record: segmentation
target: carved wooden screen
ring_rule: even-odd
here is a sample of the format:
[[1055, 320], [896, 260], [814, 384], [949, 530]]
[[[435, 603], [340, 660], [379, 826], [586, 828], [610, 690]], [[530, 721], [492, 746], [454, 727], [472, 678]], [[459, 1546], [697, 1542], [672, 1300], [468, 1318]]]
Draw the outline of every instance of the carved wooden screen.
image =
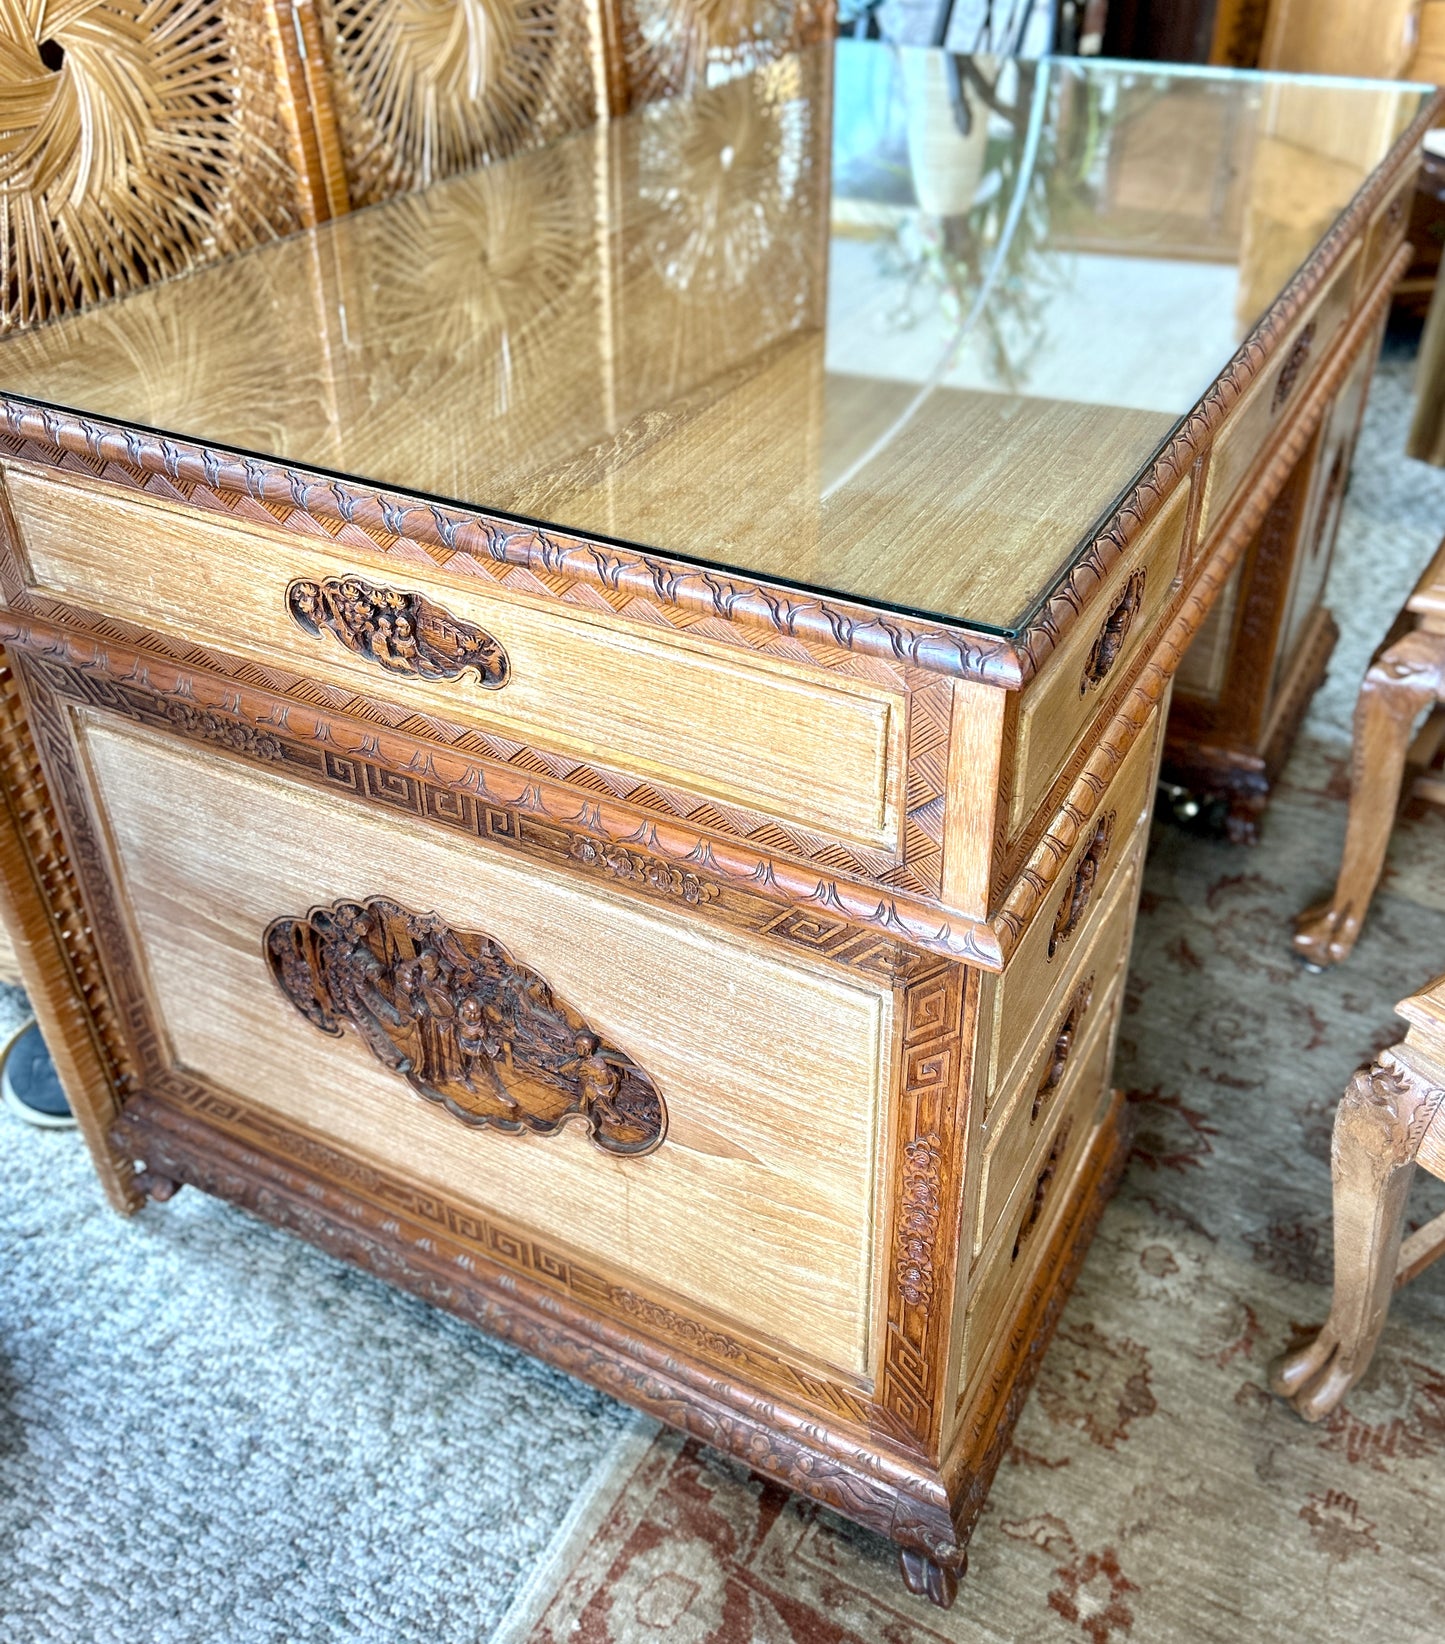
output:
[[4, 277], [0, 330], [36, 324], [293, 230], [318, 216], [300, 127], [310, 125], [309, 110], [299, 112], [291, 78], [299, 59], [288, 0], [0, 0], [0, 261]]
[[618, 31], [627, 104], [634, 105], [693, 90], [734, 74], [744, 73], [787, 52], [830, 35], [836, 10], [832, 0], [616, 0]]
[[600, 42], [592, 0], [316, 0], [351, 202], [361, 206], [592, 124], [606, 106], [598, 78]]

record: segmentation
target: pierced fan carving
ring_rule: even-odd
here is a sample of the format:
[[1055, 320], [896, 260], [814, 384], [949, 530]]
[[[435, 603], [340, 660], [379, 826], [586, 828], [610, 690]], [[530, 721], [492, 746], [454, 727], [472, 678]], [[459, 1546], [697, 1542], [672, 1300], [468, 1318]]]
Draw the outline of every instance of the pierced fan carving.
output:
[[0, 306], [0, 329], [34, 324], [191, 268], [300, 226], [299, 183], [291, 158], [291, 138], [278, 109], [272, 16], [268, 7], [244, 0], [0, 0], [0, 258], [5, 284]]
[[822, 0], [620, 0], [619, 21], [625, 71], [631, 103], [635, 104], [694, 90], [750, 71], [800, 47], [828, 37], [834, 8]]
[[661, 1096], [646, 1073], [558, 997], [542, 976], [518, 962], [503, 945], [483, 933], [453, 928], [435, 914], [419, 914], [382, 897], [362, 902], [340, 901], [299, 918], [277, 918], [262, 938], [267, 963], [285, 996], [317, 1029], [337, 1037], [350, 1026], [382, 1064], [405, 1078], [414, 1090], [468, 1125], [549, 1136], [574, 1117], [584, 1123], [599, 1150], [629, 1157], [653, 1151], [666, 1133], [667, 1113]]
[[600, 111], [585, 7], [562, 0], [329, 0], [319, 8], [352, 204], [361, 205], [416, 188], [593, 122]]

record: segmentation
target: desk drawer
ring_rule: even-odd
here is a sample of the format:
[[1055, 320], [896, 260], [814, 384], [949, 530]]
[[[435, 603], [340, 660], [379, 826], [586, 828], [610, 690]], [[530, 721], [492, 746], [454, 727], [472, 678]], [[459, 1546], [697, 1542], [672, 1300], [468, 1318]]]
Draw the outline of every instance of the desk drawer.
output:
[[1112, 942], [1116, 921], [1121, 922], [1124, 941], [1132, 918], [1132, 894], [1120, 900], [1109, 893], [1144, 848], [1157, 771], [1161, 719], [1157, 712], [1143, 729], [1052, 886], [1049, 897], [1024, 934], [995, 987], [988, 1047], [993, 1091], [1012, 1090], [1020, 1056], [1038, 1042], [1086, 966], [1101, 932], [1108, 931]]
[[1207, 468], [1199, 529], [1200, 541], [1233, 499], [1246, 476], [1286, 419], [1288, 407], [1300, 403], [1350, 315], [1360, 251], [1357, 242], [1273, 353], [1273, 357], [1246, 392], [1215, 437]]
[[979, 1184], [972, 1256], [976, 1259], [1013, 1201], [1058, 1113], [1071, 1107], [1080, 1083], [1103, 1078], [1122, 999], [1135, 886], [1129, 882], [1120, 893], [1128, 899], [1127, 909], [1118, 909], [1106, 937], [1096, 944], [1082, 975], [1050, 1022], [1050, 1030], [1006, 1101], [992, 1103], [983, 1138], [984, 1158]]
[[[565, 611], [458, 578], [447, 582], [432, 563], [390, 563], [96, 483], [10, 464], [3, 471], [28, 590], [239, 656], [250, 657], [544, 750], [554, 750], [820, 831], [849, 842], [896, 850], [904, 780], [904, 701], [902, 692], [665, 633], [652, 634], [606, 614]], [[349, 579], [414, 598], [401, 613], [413, 633], [398, 632], [397, 612], [381, 610], [389, 631], [360, 654], [335, 634], [346, 593], [331, 589], [323, 619], [306, 622], [296, 584], [320, 587]], [[484, 688], [480, 672], [494, 659], [492, 688]], [[618, 796], [648, 807], [624, 786]], [[369, 595], [352, 604], [378, 608]]]
[[1408, 172], [1374, 214], [1364, 236], [1365, 243], [1359, 280], [1359, 298], [1363, 298], [1405, 237], [1418, 181], [1418, 168], [1412, 165]]
[[1018, 1181], [988, 1250], [972, 1279], [963, 1332], [960, 1393], [966, 1393], [978, 1371], [990, 1363], [997, 1351], [997, 1335], [1012, 1314], [1048, 1250], [1053, 1234], [1075, 1199], [1073, 1183], [1111, 1095], [1107, 1077], [1113, 1036], [1104, 1033], [1092, 1044], [1090, 1061], [1072, 1092], [1069, 1103], [1060, 1110], [1025, 1173]]
[[877, 1261], [875, 1223], [894, 1036], [892, 992], [617, 896], [480, 846], [463, 848], [421, 824], [332, 803], [287, 779], [97, 713], [77, 715], [82, 764], [167, 1062], [231, 1102], [281, 1117], [454, 1203], [575, 1253], [635, 1296], [659, 1288], [684, 1305], [854, 1377], [870, 1374]]
[[1115, 570], [1068, 637], [1029, 686], [1020, 705], [1016, 743], [1016, 774], [1010, 807], [1009, 834], [1014, 836], [1034, 813], [1081, 738], [1119, 682], [1126, 678], [1135, 659], [1157, 638], [1157, 624], [1169, 601], [1178, 575], [1188, 507], [1189, 484], [1181, 484], [1165, 507]]

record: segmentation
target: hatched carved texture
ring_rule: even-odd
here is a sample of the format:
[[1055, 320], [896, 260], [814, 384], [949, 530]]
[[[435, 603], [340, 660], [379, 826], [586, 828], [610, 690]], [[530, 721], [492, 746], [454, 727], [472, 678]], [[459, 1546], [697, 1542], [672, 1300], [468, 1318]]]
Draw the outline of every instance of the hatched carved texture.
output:
[[618, 17], [628, 101], [635, 104], [695, 90], [750, 71], [786, 53], [825, 38], [830, 30], [835, 8], [824, 0], [619, 0]]
[[254, 0], [0, 0], [0, 262], [4, 279], [0, 330], [36, 324], [238, 251], [301, 226], [300, 185], [292, 160], [292, 140], [280, 110], [272, 10]]
[[351, 201], [356, 207], [414, 189], [592, 123], [601, 110], [586, 6], [576, 0], [326, 0], [318, 6]]
[[381, 1063], [404, 1077], [414, 1090], [470, 1126], [490, 1126], [513, 1133], [553, 1134], [574, 1117], [584, 1122], [596, 1147], [616, 1155], [643, 1155], [660, 1144], [666, 1129], [666, 1106], [649, 1076], [554, 994], [549, 984], [485, 934], [455, 929], [434, 914], [418, 914], [384, 898], [342, 902], [271, 922], [262, 941], [267, 962], [284, 995], [316, 1028], [335, 1037], [351, 1026]]

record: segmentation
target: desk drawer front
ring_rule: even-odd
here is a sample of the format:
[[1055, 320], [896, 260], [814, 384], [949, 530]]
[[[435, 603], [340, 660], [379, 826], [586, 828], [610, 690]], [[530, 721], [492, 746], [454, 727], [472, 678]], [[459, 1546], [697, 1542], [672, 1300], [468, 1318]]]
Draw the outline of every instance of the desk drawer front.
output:
[[[387, 1168], [618, 1277], [636, 1296], [662, 1291], [672, 1306], [786, 1345], [805, 1360], [858, 1378], [869, 1374], [876, 1261], [874, 1226], [893, 1042], [893, 995], [571, 880], [434, 834], [423, 825], [336, 807], [287, 779], [94, 713], [80, 712], [78, 737], [101, 832], [169, 1062], [233, 1100], [316, 1132], [352, 1156]], [[347, 920], [347, 903], [385, 922], [387, 941]]]
[[1092, 1044], [1090, 1059], [1067, 1104], [1059, 1111], [1024, 1176], [1020, 1178], [989, 1249], [972, 1280], [963, 1333], [960, 1393], [966, 1396], [977, 1373], [986, 1367], [997, 1348], [999, 1331], [1017, 1305], [1048, 1250], [1053, 1234], [1073, 1202], [1074, 1179], [1087, 1153], [1110, 1093], [1107, 1080], [1112, 1037], [1105, 1033]]
[[1020, 1055], [1037, 1044], [1080, 975], [1102, 930], [1122, 920], [1125, 940], [1132, 913], [1132, 892], [1125, 907], [1110, 892], [1116, 882], [1121, 882], [1142, 848], [1157, 772], [1160, 717], [1156, 714], [1142, 731], [1052, 886], [1049, 899], [1034, 917], [995, 987], [989, 1050], [993, 1090], [1012, 1090]]
[[[21, 573], [29, 590], [237, 655], [269, 662], [461, 724], [603, 764], [857, 843], [896, 850], [905, 754], [903, 696], [885, 687], [712, 647], [679, 636], [642, 634], [633, 623], [541, 607], [470, 584], [443, 582], [431, 564], [380, 564], [282, 534], [80, 480], [8, 464], [4, 478], [20, 539]], [[384, 640], [357, 641], [367, 623], [346, 621], [347, 580], [366, 584], [358, 602], [370, 608], [395, 595]]]
[[1201, 538], [1228, 506], [1252, 467], [1286, 419], [1288, 409], [1306, 397], [1309, 383], [1328, 356], [1333, 342], [1343, 329], [1351, 310], [1359, 253], [1357, 244], [1338, 266], [1324, 288], [1276, 349], [1274, 357], [1250, 386], [1215, 437], [1207, 469], [1199, 530]]
[[1131, 926], [1135, 888], [1132, 883], [1124, 889], [1128, 907], [1117, 910], [1107, 935], [1096, 945], [1080, 979], [1053, 1017], [1040, 1049], [1006, 1102], [994, 1103], [986, 1128], [972, 1256], [977, 1259], [1001, 1218], [1005, 1220], [1031, 1165], [1060, 1112], [1070, 1108], [1081, 1082], [1098, 1082], [1105, 1078], [1126, 975], [1127, 939]]
[[1142, 652], [1157, 638], [1157, 624], [1170, 599], [1178, 573], [1188, 507], [1189, 485], [1181, 485], [1129, 554], [1118, 566], [1038, 678], [1031, 682], [1020, 706], [1016, 747], [1016, 777], [1010, 811], [1011, 836], [1033, 815], [1082, 736]]

